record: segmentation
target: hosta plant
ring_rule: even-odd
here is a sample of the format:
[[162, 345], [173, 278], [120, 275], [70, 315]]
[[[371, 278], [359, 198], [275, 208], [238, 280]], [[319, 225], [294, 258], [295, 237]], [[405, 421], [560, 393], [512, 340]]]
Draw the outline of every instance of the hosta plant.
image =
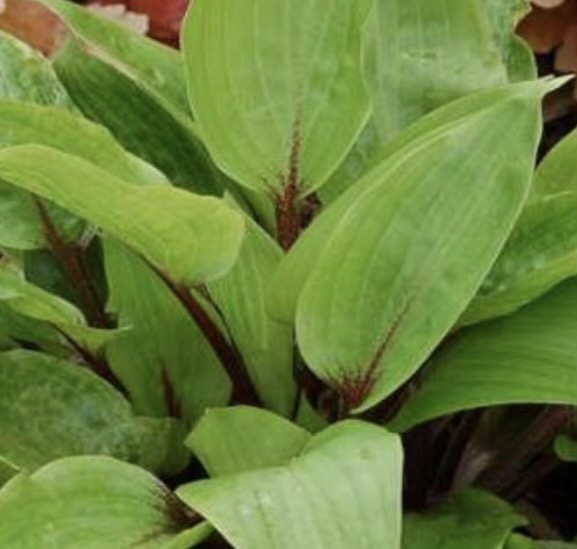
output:
[[567, 136], [535, 166], [542, 131], [541, 100], [567, 79], [537, 78], [533, 58], [512, 30], [527, 7], [522, 1], [466, 0], [194, 0], [184, 23], [180, 52], [167, 48], [65, 0], [42, 0], [70, 29], [65, 42], [50, 61], [8, 35], [0, 36], [0, 546], [4, 549], [174, 549], [230, 547], [237, 549], [492, 549], [568, 547], [577, 530], [538, 495], [545, 478], [562, 471], [569, 487], [575, 459], [574, 419], [577, 402], [577, 132]]

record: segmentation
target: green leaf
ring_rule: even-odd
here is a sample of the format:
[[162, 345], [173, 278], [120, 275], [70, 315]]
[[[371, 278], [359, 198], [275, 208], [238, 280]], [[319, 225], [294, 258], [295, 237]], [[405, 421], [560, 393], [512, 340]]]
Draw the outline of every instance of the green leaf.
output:
[[[352, 203], [360, 197], [371, 180], [368, 176], [350, 188], [342, 199], [334, 202], [319, 215], [304, 233], [285, 257], [276, 271], [271, 286], [268, 307], [273, 316], [289, 323], [294, 321], [299, 296], [334, 229]], [[388, 145], [383, 153], [383, 158], [398, 161], [413, 154], [415, 149], [420, 146], [420, 140], [427, 135], [434, 136], [437, 131], [450, 129], [452, 125], [460, 123], [477, 112], [489, 111], [496, 105], [511, 101], [512, 91], [519, 88], [505, 86], [470, 95], [436, 110], [410, 126], [396, 139]], [[551, 91], [568, 80], [561, 78], [551, 82], [547, 91]]]
[[559, 143], [546, 157], [537, 170], [529, 201], [506, 246], [483, 284], [476, 298], [470, 305], [460, 322], [463, 326], [510, 313], [543, 294], [565, 279], [577, 274], [577, 177], [575, 168], [577, 155], [577, 132], [573, 132]]
[[527, 205], [504, 249], [480, 289], [477, 295], [460, 320], [460, 324], [464, 326], [511, 313], [540, 296], [562, 281], [577, 274], [577, 191], [566, 191], [542, 198]]
[[136, 186], [118, 178], [79, 158], [45, 147], [31, 145], [14, 147], [0, 151], [0, 176], [21, 188], [45, 198], [100, 227], [140, 254], [159, 269], [164, 271], [177, 282], [193, 285], [222, 276], [230, 269], [236, 260], [243, 236], [243, 218], [220, 199], [196, 196], [183, 190], [160, 185]]
[[490, 494], [479, 491], [467, 491], [450, 496], [448, 500], [431, 510], [422, 514], [409, 514], [403, 520], [403, 549], [502, 549], [512, 530], [517, 527], [525, 525], [527, 521], [514, 510], [510, 505]]
[[269, 467], [284, 465], [301, 452], [312, 437], [308, 432], [283, 418], [265, 410], [243, 406], [207, 410], [186, 440], [186, 445], [192, 450], [211, 476], [221, 476]]
[[577, 405], [577, 347], [575, 343], [575, 312], [571, 305], [577, 301], [577, 279], [572, 279], [537, 301], [508, 317], [479, 325], [459, 332], [433, 357], [433, 363], [417, 393], [407, 402], [390, 426], [394, 430], [403, 431], [421, 422], [457, 411], [485, 406], [518, 403], [544, 403]]
[[374, 0], [305, 0], [297, 6], [283, 0], [195, 0], [184, 25], [183, 46], [190, 99], [200, 133], [214, 159], [224, 172], [248, 188], [263, 191], [273, 198], [283, 191], [305, 195], [320, 187], [339, 164], [356, 138], [368, 116], [370, 102], [362, 73], [362, 31]]
[[[373, 101], [373, 109], [370, 119], [346, 160], [323, 190], [323, 199], [335, 197], [355, 182], [382, 159], [383, 148], [409, 125], [428, 113], [454, 100], [479, 90], [505, 84], [508, 80], [506, 63], [502, 57], [509, 57], [509, 41], [513, 40], [516, 17], [509, 10], [510, 2], [479, 0], [377, 0], [370, 22], [365, 58], [365, 69]], [[534, 64], [531, 54], [528, 58], [529, 68]]]
[[[179, 547], [172, 544], [179, 534], [195, 522], [195, 517], [160, 481], [141, 469], [109, 458], [95, 457], [76, 457], [60, 460], [47, 466], [30, 476], [17, 476], [0, 491], [0, 545], [5, 549], [77, 549], [81, 547], [85, 549], [166, 549]], [[193, 537], [188, 533], [191, 548], [206, 537], [207, 527], [201, 524]]]
[[[540, 99], [545, 90], [542, 82], [510, 86], [502, 101], [486, 106], [483, 101], [471, 101], [482, 110], [473, 110], [411, 141], [371, 172], [323, 214], [336, 222], [316, 257], [300, 266], [311, 275], [301, 274], [297, 283], [303, 288], [298, 298], [296, 318], [297, 340], [305, 360], [314, 372], [341, 393], [348, 408], [356, 412], [364, 410], [385, 398], [417, 370], [455, 322], [475, 293], [503, 245], [527, 195], [540, 129]], [[314, 249], [322, 242], [310, 228]], [[317, 223], [324, 235], [331, 223]], [[475, 149], [475, 155], [463, 155], [463, 151]]]
[[208, 291], [222, 314], [230, 335], [241, 352], [251, 379], [259, 395], [267, 406], [278, 413], [287, 416], [293, 411], [296, 395], [296, 389], [293, 374], [293, 336], [292, 329], [268, 316], [265, 301], [271, 277], [283, 255], [282, 250], [258, 225], [246, 219], [247, 229], [238, 260], [226, 276], [209, 284]]
[[528, 0], [510, 0], [506, 2], [499, 0], [482, 0], [480, 6], [487, 14], [494, 39], [507, 70], [510, 82], [518, 82], [526, 80], [531, 80], [537, 77], [536, 62], [531, 48], [516, 34], [515, 30], [521, 19], [531, 11], [531, 6]]
[[230, 395], [230, 382], [218, 359], [193, 320], [159, 277], [142, 259], [114, 240], [104, 239], [104, 256], [109, 292], [108, 309], [116, 315], [119, 326], [127, 329], [107, 346], [107, 357], [111, 367], [127, 389], [136, 412], [148, 415], [180, 415], [190, 423], [196, 420], [208, 406], [220, 406], [227, 403]]
[[63, 334], [79, 346], [94, 353], [99, 352], [110, 339], [116, 336], [117, 331], [95, 329], [88, 326], [82, 313], [74, 306], [60, 298], [41, 289], [29, 283], [16, 273], [11, 273], [0, 269], [0, 301], [15, 313], [47, 324], [55, 329], [58, 333]]
[[285, 467], [275, 467], [220, 477], [183, 486], [176, 492], [184, 501], [208, 520], [237, 549], [285, 549], [290, 548], [325, 549], [373, 549], [377, 548], [398, 549], [400, 545], [401, 512], [402, 451], [399, 439], [378, 426], [351, 420], [333, 426], [313, 438], [300, 455]]
[[12, 36], [0, 31], [0, 68], [2, 75], [0, 82], [0, 98], [4, 99], [49, 105], [54, 105], [62, 108], [73, 109], [73, 105], [65, 89], [56, 76], [49, 61], [34, 49]]
[[567, 435], [561, 435], [556, 438], [554, 445], [555, 452], [560, 459], [566, 462], [570, 462], [577, 463], [577, 440], [574, 438]]
[[[155, 169], [124, 151], [105, 129], [59, 108], [9, 101], [0, 101], [0, 115], [3, 130], [0, 134], [0, 148], [33, 143], [49, 146], [78, 156], [122, 178], [135, 183], [167, 183], [166, 179]], [[50, 247], [46, 237], [46, 227], [39, 213], [38, 207], [26, 192], [0, 180], [0, 245], [16, 249], [27, 250]], [[67, 212], [50, 204], [46, 204], [45, 208], [52, 222], [64, 240], [78, 240], [85, 226], [79, 219]], [[58, 131], [54, 131], [54, 126], [58, 127]]]
[[221, 194], [223, 175], [216, 169], [203, 145], [192, 130], [189, 123], [185, 123], [171, 112], [138, 82], [133, 80], [117, 69], [72, 42], [58, 54], [55, 61], [56, 71], [74, 100], [85, 116], [106, 126], [127, 149], [162, 170], [175, 185], [205, 194]]
[[83, 454], [106, 455], [145, 465], [154, 470], [163, 471], [168, 460], [178, 464], [177, 470], [186, 464], [186, 451], [171, 444], [174, 429], [179, 429], [175, 421], [134, 418], [129, 404], [115, 389], [86, 369], [75, 364], [37, 353], [25, 351], [14, 351], [0, 354], [0, 422], [2, 426], [0, 433], [0, 456], [19, 468], [33, 470], [55, 459], [67, 456]]
[[538, 201], [543, 198], [567, 191], [577, 191], [577, 172], [575, 169], [577, 150], [577, 130], [575, 130], [559, 142], [547, 155], [538, 167], [532, 189], [531, 201]]
[[89, 46], [92, 51], [119, 68], [138, 82], [147, 87], [176, 112], [186, 113], [188, 109], [185, 81], [182, 72], [182, 62], [179, 52], [158, 42], [137, 34], [126, 27], [65, 0], [38, 0], [63, 20], [73, 33]]

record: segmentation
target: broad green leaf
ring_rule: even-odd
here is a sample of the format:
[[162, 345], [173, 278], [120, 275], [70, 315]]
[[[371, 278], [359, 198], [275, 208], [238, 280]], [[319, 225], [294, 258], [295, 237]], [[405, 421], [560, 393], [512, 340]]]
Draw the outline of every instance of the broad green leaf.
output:
[[[370, 119], [346, 160], [323, 190], [323, 198], [333, 198], [355, 182], [382, 159], [383, 148], [409, 125], [426, 114], [458, 98], [483, 89], [505, 84], [508, 80], [507, 67], [503, 57], [509, 57], [509, 41], [513, 40], [516, 17], [509, 6], [512, 2], [496, 2], [489, 0], [377, 0], [370, 22], [365, 58], [365, 69], [373, 102], [373, 109]], [[528, 58], [529, 68], [534, 64], [530, 54]]]
[[509, 81], [517, 82], [536, 78], [537, 74], [536, 62], [531, 48], [514, 32], [522, 18], [530, 12], [531, 8], [528, 0], [510, 0], [506, 2], [499, 0], [481, 0], [480, 4], [487, 14], [494, 39], [507, 70]]
[[139, 187], [118, 178], [81, 159], [47, 147], [29, 145], [0, 150], [0, 177], [21, 188], [46, 198], [108, 232], [180, 283], [193, 285], [222, 276], [230, 269], [236, 260], [243, 236], [244, 221], [240, 215], [220, 199], [197, 196], [179, 189], [157, 185]]
[[299, 454], [311, 438], [310, 433], [285, 419], [265, 410], [243, 406], [207, 410], [186, 440], [186, 444], [194, 453], [212, 477], [226, 475], [287, 464], [294, 457]]
[[185, 83], [182, 72], [182, 62], [179, 52], [158, 42], [140, 35], [117, 23], [65, 0], [38, 0], [62, 19], [72, 32], [88, 45], [91, 50], [105, 60], [118, 67], [138, 82], [146, 86], [176, 112], [188, 113]]
[[[60, 460], [46, 466], [30, 476], [17, 476], [0, 491], [0, 546], [4, 549], [166, 549], [179, 547], [172, 544], [181, 532], [191, 527], [199, 519], [157, 479], [142, 469], [110, 458], [96, 457], [75, 457]], [[190, 536], [191, 548], [206, 537], [207, 527], [201, 524], [196, 532], [197, 536]]]
[[577, 279], [572, 279], [513, 315], [464, 330], [456, 334], [433, 358], [432, 366], [418, 391], [405, 405], [389, 427], [402, 432], [412, 426], [430, 419], [458, 411], [478, 407], [517, 403], [562, 404], [577, 405], [577, 314], [572, 304], [577, 303]]
[[[109, 131], [99, 125], [56, 107], [11, 101], [0, 100], [0, 116], [2, 120], [2, 130], [0, 134], [0, 147], [4, 148], [16, 145], [33, 144], [43, 145], [76, 155], [125, 180], [137, 184], [167, 184], [168, 180], [159, 171], [122, 148]], [[53, 131], [56, 126], [59, 131]]]
[[31, 47], [12, 36], [0, 31], [0, 69], [2, 76], [0, 80], [0, 98], [15, 101], [53, 105], [63, 108], [72, 109], [73, 105], [65, 89], [56, 76], [49, 61]]
[[268, 316], [266, 309], [265, 300], [272, 275], [283, 255], [282, 250], [258, 225], [247, 219], [247, 229], [238, 260], [226, 276], [209, 284], [208, 291], [222, 313], [228, 331], [243, 356], [250, 377], [260, 397], [268, 407], [284, 416], [290, 415], [294, 407], [296, 390], [293, 374], [293, 336], [292, 329]]
[[56, 71], [77, 105], [87, 117], [106, 126], [128, 150], [161, 169], [174, 184], [204, 194], [221, 194], [223, 175], [216, 169], [203, 145], [190, 127], [175, 116], [147, 90], [124, 74], [114, 66], [108, 64], [82, 48], [71, 44], [60, 52], [55, 61]]
[[[2, 122], [2, 130], [0, 134], [0, 148], [32, 143], [49, 146], [59, 150], [79, 156], [122, 178], [135, 183], [166, 183], [166, 179], [155, 169], [124, 151], [105, 129], [59, 108], [9, 101], [0, 101], [0, 118]], [[26, 192], [0, 180], [0, 244], [14, 249], [27, 250], [50, 247], [46, 237], [46, 227], [39, 213], [38, 207]], [[61, 237], [66, 240], [77, 240], [82, 233], [84, 225], [80, 220], [59, 208], [47, 203], [44, 207]]]
[[528, 523], [509, 504], [488, 493], [477, 491], [467, 491], [450, 496], [448, 500], [433, 509], [422, 514], [410, 514], [404, 517], [402, 549], [502, 549], [512, 530]]
[[193, 320], [159, 277], [142, 259], [112, 239], [104, 239], [104, 256], [109, 292], [108, 309], [116, 315], [119, 326], [127, 329], [107, 347], [107, 357], [112, 368], [127, 389], [136, 412], [148, 415], [181, 415], [189, 422], [196, 420], [208, 406], [226, 405], [230, 395], [230, 382], [218, 359]]
[[506, 245], [480, 289], [477, 295], [460, 320], [460, 325], [468, 325], [511, 313], [548, 291], [560, 282], [577, 274], [577, 190], [557, 193], [532, 202], [526, 207]]
[[[364, 410], [386, 397], [416, 371], [453, 325], [475, 293], [501, 249], [519, 213], [528, 191], [540, 128], [540, 99], [545, 90], [544, 83], [511, 85], [503, 101], [461, 117], [414, 140], [371, 172], [358, 184], [363, 191], [352, 190], [335, 203], [334, 209], [342, 214], [313, 264], [310, 276], [302, 276], [306, 281], [298, 299], [296, 319], [297, 341], [309, 367], [342, 394], [348, 408], [356, 412]], [[462, 152], [475, 149], [474, 156]], [[330, 208], [325, 215], [334, 216]]]
[[577, 440], [574, 438], [567, 435], [561, 435], [556, 438], [554, 446], [555, 452], [560, 459], [566, 462], [572, 462], [577, 463]]
[[[361, 196], [372, 180], [367, 176], [348, 189], [345, 196], [331, 204], [315, 219], [310, 228], [306, 230], [283, 260], [276, 271], [272, 282], [268, 305], [270, 312], [274, 317], [290, 323], [294, 321], [298, 299], [331, 234], [351, 204]], [[488, 111], [496, 105], [511, 101], [512, 91], [523, 88], [506, 86], [473, 94], [453, 102], [432, 112], [407, 128], [401, 135], [387, 146], [383, 156], [390, 162], [409, 162], [425, 136], [435, 137], [436, 133], [446, 131], [453, 125], [459, 124], [477, 112]], [[547, 91], [551, 91], [567, 81], [562, 78], [551, 81]]]
[[[179, 428], [175, 421], [137, 418], [132, 414], [129, 403], [111, 386], [81, 366], [45, 355], [24, 351], [13, 351], [0, 354], [0, 456], [19, 468], [33, 470], [55, 459], [67, 456], [83, 454], [106, 455], [145, 465], [154, 470], [163, 471], [167, 461], [179, 464], [177, 470], [186, 464], [186, 451], [171, 444], [174, 430]], [[169, 454], [176, 451], [177, 456]]]
[[96, 353], [112, 338], [116, 336], [117, 332], [112, 330], [100, 330], [89, 327], [82, 313], [74, 306], [60, 298], [41, 289], [29, 283], [16, 273], [11, 273], [0, 269], [0, 302], [11, 309], [15, 313], [47, 324], [82, 348]]
[[306, 0], [296, 4], [282, 0], [195, 0], [184, 24], [183, 45], [190, 100], [200, 133], [214, 159], [223, 171], [248, 188], [263, 191], [273, 198], [284, 192], [305, 195], [320, 187], [340, 163], [360, 131], [368, 115], [370, 103], [362, 73], [361, 61], [363, 28], [374, 0]]
[[224, 476], [183, 486], [177, 491], [180, 497], [209, 521], [235, 549], [282, 549], [293, 548], [322, 549], [375, 549], [379, 548], [396, 549], [400, 547], [401, 519], [402, 448], [399, 439], [378, 426], [351, 420], [333, 426], [315, 437], [289, 465]]

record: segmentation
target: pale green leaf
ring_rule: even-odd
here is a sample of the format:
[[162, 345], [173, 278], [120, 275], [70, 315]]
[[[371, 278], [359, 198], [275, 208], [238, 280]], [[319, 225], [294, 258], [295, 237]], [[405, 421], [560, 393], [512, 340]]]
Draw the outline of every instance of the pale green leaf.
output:
[[530, 0], [509, 0], [505, 2], [501, 0], [481, 0], [480, 6], [484, 9], [489, 19], [489, 23], [494, 39], [507, 70], [509, 81], [515, 82], [534, 79], [537, 75], [536, 62], [531, 48], [514, 32], [518, 24], [531, 10]]
[[0, 31], [0, 69], [2, 76], [0, 80], [0, 98], [15, 101], [53, 105], [63, 108], [72, 109], [73, 105], [65, 89], [56, 76], [49, 61], [34, 49], [12, 36]]
[[101, 61], [94, 54], [72, 44], [61, 51], [55, 59], [55, 69], [77, 105], [87, 117], [106, 126], [128, 150], [161, 169], [175, 185], [205, 194], [221, 194], [223, 176], [212, 163], [204, 146], [189, 126], [168, 110], [151, 93], [113, 66]]
[[312, 437], [308, 432], [285, 419], [265, 410], [243, 406], [207, 410], [188, 437], [186, 443], [201, 462], [211, 477], [220, 476], [269, 467], [285, 465], [302, 450]]
[[[59, 108], [9, 101], [0, 101], [0, 118], [2, 122], [2, 130], [0, 134], [0, 148], [33, 143], [52, 147], [61, 151], [73, 154], [85, 159], [125, 180], [140, 184], [149, 183], [167, 183], [166, 179], [155, 169], [124, 151], [105, 129]], [[46, 237], [44, 224], [39, 214], [38, 207], [26, 192], [0, 180], [0, 244], [15, 249], [27, 250], [50, 247]], [[61, 237], [66, 240], [77, 240], [82, 233], [84, 225], [79, 219], [67, 212], [50, 204], [45, 204], [46, 211]]]
[[82, 348], [94, 352], [100, 351], [118, 332], [113, 330], [102, 330], [89, 327], [83, 315], [76, 307], [60, 298], [37, 287], [23, 279], [20, 275], [0, 269], [0, 302], [17, 314], [47, 324]]
[[0, 150], [0, 176], [21, 188], [45, 198], [98, 226], [120, 240], [178, 282], [193, 285], [222, 276], [230, 269], [236, 260], [243, 236], [244, 221], [241, 216], [220, 199], [197, 196], [179, 189], [157, 185], [139, 187], [118, 178], [77, 157], [46, 147], [29, 145]]
[[507, 244], [482, 286], [476, 298], [470, 305], [460, 322], [465, 325], [510, 313], [543, 294], [561, 281], [577, 273], [577, 153], [577, 132], [573, 132], [559, 143], [545, 158], [537, 170], [528, 203]]
[[526, 520], [521, 516], [507, 503], [490, 494], [479, 491], [467, 491], [450, 496], [448, 500], [423, 514], [409, 514], [404, 518], [402, 549], [502, 549], [512, 530], [526, 524]]
[[189, 12], [184, 27], [183, 46], [190, 99], [200, 133], [213, 157], [222, 170], [246, 187], [266, 192], [274, 198], [284, 190], [291, 189], [303, 195], [320, 187], [339, 164], [359, 133], [368, 115], [369, 99], [362, 73], [362, 37], [364, 25], [374, 0], [306, 0], [296, 4], [282, 0], [196, 0]]
[[402, 431], [427, 420], [461, 410], [512, 403], [559, 404], [577, 405], [577, 314], [574, 305], [577, 301], [577, 278], [564, 283], [545, 296], [510, 316], [466, 329], [456, 334], [433, 358], [433, 363], [417, 393], [407, 402], [389, 427]]
[[[509, 7], [510, 2], [485, 0], [377, 0], [370, 22], [365, 58], [365, 69], [373, 101], [373, 109], [370, 119], [346, 160], [323, 190], [323, 199], [332, 198], [353, 184], [382, 158], [384, 147], [409, 125], [426, 114], [458, 98], [479, 90], [505, 84], [508, 80], [507, 67], [503, 57], [509, 57], [509, 41], [513, 39], [516, 18]], [[532, 68], [533, 61], [530, 55], [527, 61]]]
[[[96, 457], [74, 457], [60, 460], [46, 466], [31, 476], [18, 476], [0, 490], [0, 546], [5, 549], [165, 549], [180, 547], [173, 544], [180, 533], [199, 521], [159, 480], [143, 470], [110, 458]], [[188, 534], [193, 545], [200, 542], [206, 537], [207, 527], [201, 526], [194, 537]]]
[[379, 548], [396, 549], [400, 547], [401, 519], [402, 448], [399, 439], [379, 427], [356, 421], [348, 421], [335, 425], [313, 438], [300, 455], [285, 467], [275, 467], [220, 477], [183, 486], [178, 491], [178, 495], [189, 505], [203, 516], [237, 549], [286, 549], [290, 548], [327, 549], [375, 549]]
[[142, 259], [112, 239], [104, 239], [104, 258], [109, 291], [108, 309], [116, 316], [119, 327], [127, 328], [107, 348], [107, 357], [111, 367], [127, 389], [136, 411], [141, 414], [154, 415], [180, 414], [189, 422], [196, 420], [207, 407], [227, 404], [230, 394], [230, 382], [218, 359], [193, 320], [159, 277]]
[[[274, 317], [292, 323], [295, 317], [298, 298], [334, 229], [349, 207], [364, 191], [371, 182], [371, 178], [365, 177], [350, 188], [342, 199], [334, 202], [319, 215], [299, 239], [281, 263], [274, 276], [269, 297], [269, 310]], [[387, 145], [382, 157], [399, 162], [408, 162], [425, 135], [435, 136], [435, 132], [449, 131], [452, 125], [461, 123], [474, 113], [488, 111], [496, 105], [510, 101], [512, 90], [519, 89], [506, 86], [473, 94], [453, 102], [432, 112], [407, 128], [399, 137]], [[546, 91], [552, 91], [567, 80], [562, 78], [551, 81]]]
[[[546, 88], [542, 83], [529, 83], [510, 86], [504, 100], [461, 117], [415, 139], [380, 165], [355, 187], [334, 204], [335, 211], [343, 212], [312, 266], [298, 300], [296, 321], [297, 341], [309, 367], [342, 394], [348, 407], [357, 412], [374, 405], [392, 392], [420, 367], [430, 353], [451, 328], [475, 293], [506, 240], [528, 192], [540, 129], [540, 99]], [[475, 155], [463, 152], [475, 149]], [[334, 216], [330, 208], [325, 215]]]
[[[0, 456], [19, 468], [33, 470], [55, 459], [72, 455], [107, 455], [147, 466], [154, 470], [163, 471], [168, 461], [177, 462], [180, 468], [185, 465], [186, 452], [175, 445], [170, 448], [174, 429], [179, 429], [175, 421], [135, 418], [127, 401], [111, 386], [81, 366], [45, 355], [26, 351], [13, 351], [0, 354]], [[178, 455], [169, 455], [170, 450]], [[153, 447], [151, 437], [155, 438]]]
[[577, 190], [557, 193], [529, 203], [525, 209], [506, 245], [480, 289], [477, 295], [460, 319], [460, 324], [464, 326], [511, 313], [548, 291], [560, 282], [577, 274]]
[[182, 63], [180, 53], [176, 50], [146, 37], [142, 36], [118, 23], [65, 0], [38, 0], [62, 19], [68, 27], [98, 55], [121, 69], [134, 79], [146, 86], [176, 111], [186, 113], [188, 109], [185, 83], [182, 72]]
[[293, 374], [293, 336], [292, 329], [270, 317], [266, 311], [265, 300], [272, 275], [283, 255], [282, 250], [258, 225], [247, 219], [247, 229], [237, 262], [227, 275], [207, 286], [209, 292], [222, 314], [230, 335], [241, 352], [251, 379], [263, 402], [271, 409], [285, 416], [290, 415], [294, 407], [296, 395], [296, 389]]

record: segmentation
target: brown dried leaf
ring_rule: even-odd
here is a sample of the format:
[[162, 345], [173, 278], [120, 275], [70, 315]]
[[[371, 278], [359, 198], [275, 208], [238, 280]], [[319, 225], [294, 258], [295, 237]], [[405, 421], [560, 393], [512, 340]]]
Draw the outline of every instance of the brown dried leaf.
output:
[[0, 29], [11, 34], [28, 43], [37, 49], [47, 54], [53, 50], [59, 39], [62, 28], [57, 18], [51, 14], [48, 10], [31, 0], [3, 0], [4, 10], [0, 10]]
[[536, 53], [547, 53], [563, 42], [568, 27], [577, 22], [577, 0], [567, 0], [556, 8], [544, 9], [535, 5], [529, 15], [522, 20], [518, 28], [518, 34], [525, 39]]

